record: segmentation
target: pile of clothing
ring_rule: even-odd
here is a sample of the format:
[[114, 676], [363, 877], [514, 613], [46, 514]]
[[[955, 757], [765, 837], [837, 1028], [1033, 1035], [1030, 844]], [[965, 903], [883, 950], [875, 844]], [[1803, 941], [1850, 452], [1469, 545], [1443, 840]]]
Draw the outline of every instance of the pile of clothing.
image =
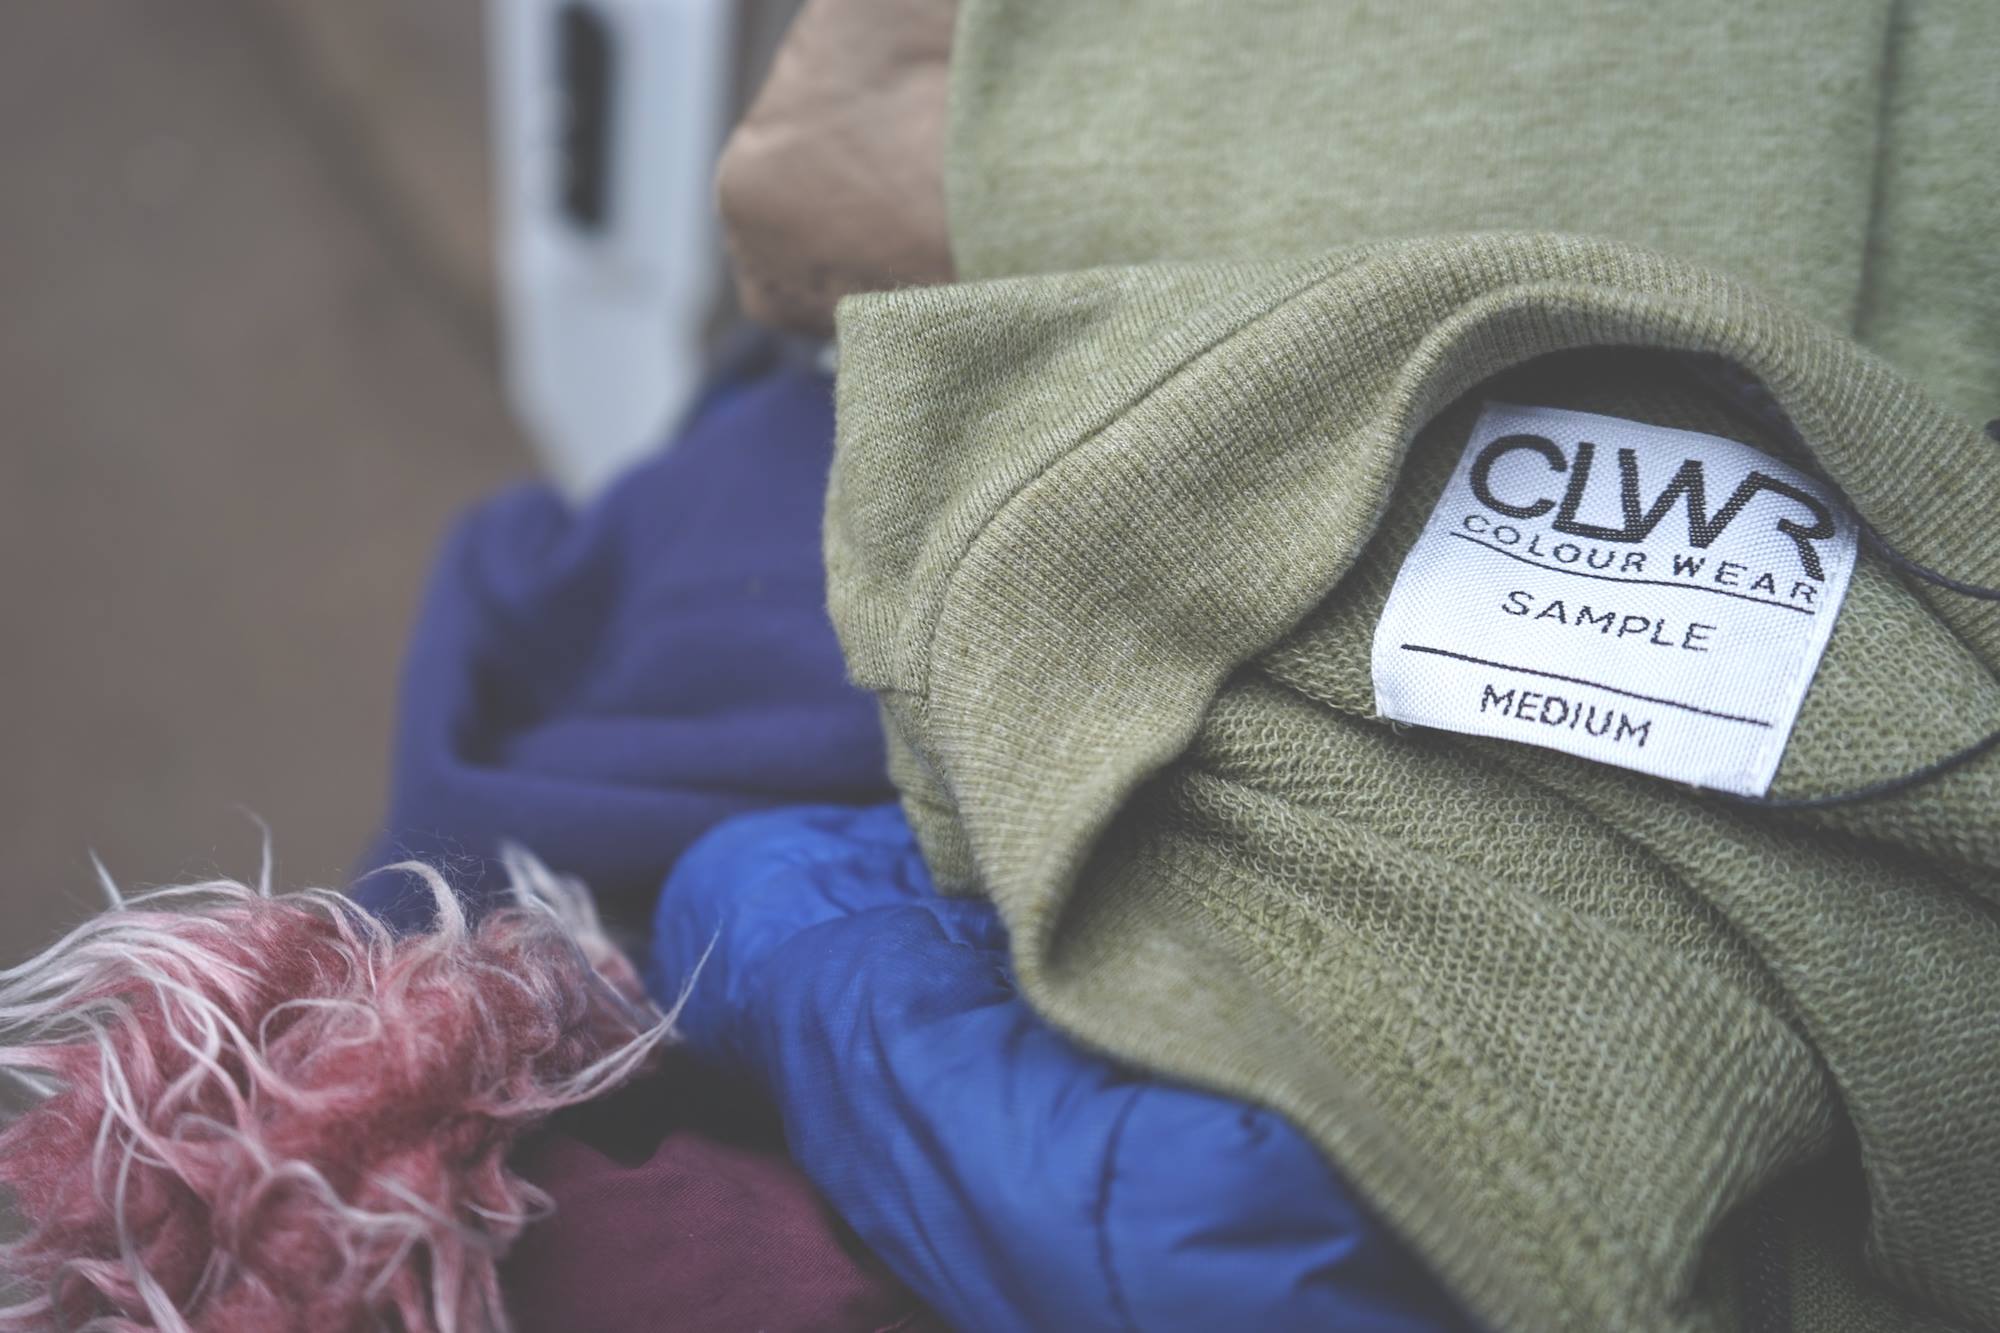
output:
[[[523, 982], [568, 1017], [536, 1051], [539, 1116], [469, 1130], [518, 1205], [486, 1245], [497, 1283], [485, 1317], [523, 1329], [1407, 1330], [1942, 1333], [2000, 1326], [2000, 438], [1975, 423], [2000, 400], [2000, 184], [1965, 156], [2000, 123], [2000, 10], [1979, 0], [1757, 8], [1525, 3], [1408, 7], [1175, 4], [1140, 22], [1122, 7], [969, 0], [951, 28], [940, 181], [886, 191], [904, 237], [949, 214], [947, 273], [767, 277], [752, 305], [810, 307], [814, 282], [883, 288], [840, 305], [835, 377], [812, 346], [760, 335], [737, 345], [670, 446], [581, 511], [532, 486], [477, 508], [445, 546], [407, 661], [390, 812], [351, 899], [400, 939], [467, 938], [573, 876], [595, 907], [565, 909], [602, 984]], [[71, 1273], [41, 1310], [159, 1314], [215, 1296], [200, 1267], [172, 1293], [116, 1286], [109, 1257]], [[1562, 627], [1551, 653], [1652, 654], [1622, 686], [1560, 658], [1506, 659], [1514, 620]], [[1744, 652], [1730, 709], [1686, 697], [1722, 651]]]
[[[1467, 1328], [1452, 1303], [1298, 1131], [1272, 1112], [1157, 1078], [1086, 1049], [1035, 1015], [1010, 978], [1006, 927], [989, 901], [940, 895], [889, 783], [874, 701], [848, 681], [824, 602], [819, 520], [833, 448], [831, 381], [809, 353], [761, 338], [739, 349], [675, 443], [580, 514], [533, 486], [475, 511], [447, 545], [411, 650], [390, 820], [370, 866], [420, 858], [442, 867], [466, 902], [488, 902], [506, 879], [498, 849], [511, 839], [590, 884], [607, 918], [648, 939], [654, 997], [678, 1009], [669, 1067], [565, 1115], [527, 1147], [523, 1173], [553, 1196], [558, 1220], [530, 1230], [502, 1269], [519, 1326], [613, 1331], [651, 1326], [667, 1310], [687, 1328], [972, 1328], [1341, 1327], [1407, 1331]], [[407, 929], [427, 926], [432, 898], [405, 876], [363, 879], [357, 899]]]

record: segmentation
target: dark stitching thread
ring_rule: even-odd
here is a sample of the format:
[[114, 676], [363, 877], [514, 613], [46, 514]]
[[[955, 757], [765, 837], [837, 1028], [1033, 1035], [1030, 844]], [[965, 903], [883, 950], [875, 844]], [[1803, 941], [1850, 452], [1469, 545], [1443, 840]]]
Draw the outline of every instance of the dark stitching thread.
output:
[[1813, 797], [1750, 797], [1724, 792], [1715, 793], [1731, 800], [1768, 809], [1795, 810], [1833, 807], [1848, 803], [1892, 794], [1928, 781], [1977, 758], [2000, 745], [2000, 730], [1995, 730], [1965, 748], [1915, 770], [1848, 791]]
[[1919, 564], [1889, 545], [1876, 530], [1857, 514], [1857, 521], [1863, 536], [1878, 555], [1893, 567], [1916, 578], [1953, 592], [1979, 600], [2000, 601], [2000, 589], [1988, 588], [1962, 581]]
[[1814, 463], [1814, 476], [1833, 490], [1842, 505], [1854, 516], [1862, 534], [1882, 556], [1902, 572], [1974, 599], [2000, 601], [2000, 588], [1991, 588], [1962, 581], [1922, 565], [1899, 552], [1885, 540], [1847, 496], [1841, 486], [1817, 466], [1817, 456], [1783, 408], [1762, 382], [1726, 359], [1707, 355], [1686, 354], [1684, 361], [1713, 388], [1735, 400], [1761, 422], [1784, 438], [1800, 456]]
[[1670, 707], [1721, 720], [1736, 722], [1768, 729], [1774, 725], [1768, 721], [1715, 711], [1678, 701], [1629, 691], [1584, 678], [1519, 666], [1481, 658], [1433, 647], [1405, 643], [1400, 646], [1403, 650], [1446, 657], [1493, 668], [1583, 685], [1626, 697]]
[[[1817, 457], [1791, 419], [1761, 380], [1726, 358], [1707, 354], [1683, 354], [1682, 360], [1703, 382], [1783, 437], [1804, 458], [1817, 463]], [[1968, 746], [1917, 769], [1849, 791], [1811, 797], [1785, 798], [1749, 797], [1731, 793], [1715, 793], [1725, 799], [1744, 805], [1781, 810], [1828, 808], [1889, 795], [1920, 785], [1976, 759], [2000, 745], [2000, 729], [1996, 729]], [[1815, 473], [1855, 518], [1861, 534], [1878, 555], [1901, 572], [1953, 592], [1978, 599], [2000, 601], [2000, 589], [1986, 588], [1947, 576], [1909, 559], [1887, 543], [1834, 481], [1815, 466]], [[1986, 434], [2000, 441], [2000, 418], [1986, 424]]]

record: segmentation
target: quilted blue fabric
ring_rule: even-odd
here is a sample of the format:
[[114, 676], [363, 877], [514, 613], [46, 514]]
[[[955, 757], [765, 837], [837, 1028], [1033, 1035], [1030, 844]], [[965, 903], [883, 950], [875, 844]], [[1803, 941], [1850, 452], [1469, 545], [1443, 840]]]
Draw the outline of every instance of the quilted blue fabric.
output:
[[956, 1325], [973, 1330], [1342, 1330], [1425, 1333], [1467, 1327], [1430, 1278], [1296, 1130], [1268, 1111], [1140, 1075], [1081, 1048], [1032, 1014], [1010, 980], [1004, 928], [986, 901], [938, 896], [899, 810], [819, 807], [749, 815], [724, 824], [691, 847], [668, 880], [657, 912], [651, 985], [664, 1004], [686, 996], [679, 1023], [694, 1051], [762, 1082], [780, 1107], [793, 1156], [895, 1274]]

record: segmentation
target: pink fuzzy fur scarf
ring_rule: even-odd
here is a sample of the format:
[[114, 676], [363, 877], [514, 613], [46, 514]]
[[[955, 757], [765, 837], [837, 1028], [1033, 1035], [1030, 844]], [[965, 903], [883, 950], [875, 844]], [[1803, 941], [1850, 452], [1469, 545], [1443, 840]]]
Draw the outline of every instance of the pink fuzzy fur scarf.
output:
[[220, 882], [154, 891], [114, 906], [26, 964], [0, 973], [0, 1069], [27, 1087], [34, 1104], [0, 1133], [0, 1178], [32, 1229], [0, 1252], [0, 1278], [17, 1288], [18, 1303], [0, 1309], [0, 1330], [41, 1329], [447, 1333], [506, 1329], [495, 1262], [547, 1199], [508, 1169], [506, 1155], [521, 1133], [554, 1110], [599, 1095], [635, 1071], [670, 1030], [601, 933], [583, 891], [518, 853], [509, 858], [514, 901], [472, 927], [434, 871], [412, 865], [436, 897], [438, 929], [399, 939], [341, 896], [321, 890], [273, 897], [268, 886]]

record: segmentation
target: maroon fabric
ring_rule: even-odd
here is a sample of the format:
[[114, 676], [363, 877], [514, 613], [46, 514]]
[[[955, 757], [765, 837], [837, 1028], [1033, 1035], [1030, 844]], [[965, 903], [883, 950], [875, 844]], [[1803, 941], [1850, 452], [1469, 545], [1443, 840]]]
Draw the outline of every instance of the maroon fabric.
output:
[[521, 1333], [651, 1333], [655, 1330], [782, 1330], [789, 1333], [942, 1333], [945, 1327], [887, 1273], [830, 1211], [786, 1156], [773, 1116], [749, 1091], [723, 1084], [710, 1072], [678, 1058], [634, 1087], [567, 1114], [515, 1155], [515, 1169], [555, 1197], [556, 1214], [530, 1228], [502, 1266], [508, 1306]]

